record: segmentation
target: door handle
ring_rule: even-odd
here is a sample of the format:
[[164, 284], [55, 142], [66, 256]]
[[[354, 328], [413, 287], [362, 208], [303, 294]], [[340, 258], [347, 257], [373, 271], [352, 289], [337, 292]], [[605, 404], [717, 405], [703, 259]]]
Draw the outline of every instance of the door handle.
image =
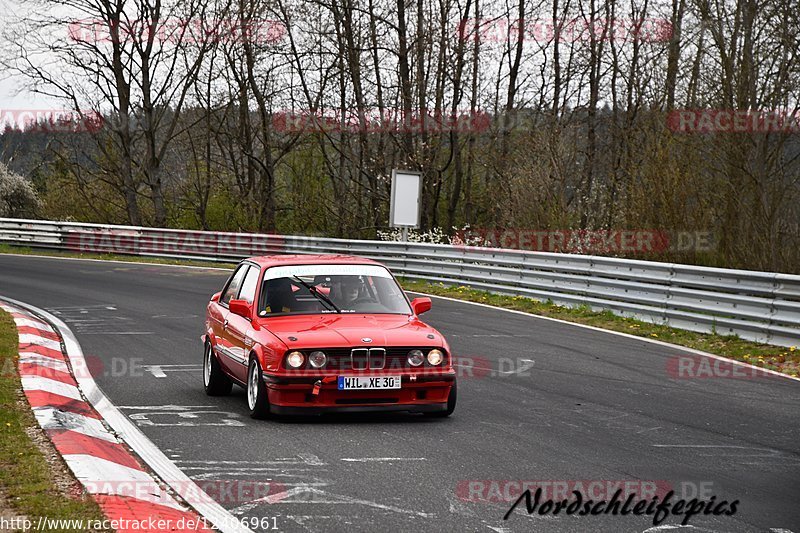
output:
[[223, 324], [223, 329], [226, 329], [228, 325], [229, 321], [227, 320], [225, 320]]

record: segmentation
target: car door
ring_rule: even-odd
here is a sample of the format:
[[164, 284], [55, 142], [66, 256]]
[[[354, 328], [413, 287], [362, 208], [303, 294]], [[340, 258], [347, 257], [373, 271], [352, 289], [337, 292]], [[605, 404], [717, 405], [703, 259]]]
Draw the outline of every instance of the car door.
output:
[[[232, 357], [237, 362], [231, 370], [235, 377], [245, 383], [247, 375], [247, 368], [249, 361], [249, 352], [252, 347], [252, 343], [248, 334], [251, 329], [250, 317], [243, 317], [229, 312], [227, 317], [224, 335], [226, 345], [229, 349]], [[256, 265], [250, 265], [249, 269], [245, 275], [236, 298], [247, 302], [252, 305], [255, 299], [260, 270]]]
[[227, 330], [231, 314], [229, 310], [229, 302], [238, 296], [241, 287], [246, 274], [251, 267], [250, 263], [243, 263], [237, 269], [227, 284], [222, 293], [218, 302], [218, 313], [212, 313], [212, 322], [219, 322], [211, 325], [217, 340], [216, 349], [219, 361], [228, 373], [238, 378], [242, 366], [240, 361], [234, 354], [231, 349], [231, 345], [227, 335]]

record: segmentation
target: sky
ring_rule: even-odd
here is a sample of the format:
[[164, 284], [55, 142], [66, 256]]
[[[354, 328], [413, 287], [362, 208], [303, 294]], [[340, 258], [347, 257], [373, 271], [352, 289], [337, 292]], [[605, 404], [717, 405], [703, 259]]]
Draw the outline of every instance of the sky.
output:
[[25, 110], [52, 108], [54, 104], [52, 100], [40, 95], [37, 95], [23, 88], [20, 93], [20, 80], [11, 78], [5, 72], [0, 79], [0, 110], [6, 110], [10, 109]]
[[[15, 77], [0, 67], [0, 110], [44, 110], [62, 106], [52, 99], [44, 96], [35, 94], [24, 87], [25, 80], [19, 76]], [[9, 50], [6, 41], [8, 37], [2, 30], [7, 27], [11, 20], [27, 7], [30, 7], [31, 3], [24, 0], [0, 0], [0, 50]]]

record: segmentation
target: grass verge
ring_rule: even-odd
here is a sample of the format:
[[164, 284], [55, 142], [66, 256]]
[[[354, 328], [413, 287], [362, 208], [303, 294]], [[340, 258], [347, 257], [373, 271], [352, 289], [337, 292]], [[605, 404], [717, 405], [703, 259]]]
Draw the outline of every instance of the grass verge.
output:
[[[23, 394], [17, 369], [18, 353], [18, 337], [14, 321], [8, 313], [0, 310], [0, 490], [6, 497], [13, 514], [27, 517], [35, 524], [39, 517], [69, 520], [103, 520], [103, 514], [94, 500], [83, 492], [40, 429]], [[33, 440], [37, 435], [42, 441], [39, 446]], [[41, 448], [50, 449], [47, 459]], [[0, 508], [5, 505], [0, 500]]]
[[[447, 286], [443, 284], [405, 279], [401, 279], [404, 289], [482, 303], [498, 307], [511, 309], [644, 337], [648, 337], [726, 357], [784, 373], [796, 377], [800, 375], [800, 351], [795, 347], [788, 348], [748, 341], [735, 336], [697, 333], [629, 318], [620, 317], [609, 311], [600, 312], [592, 311], [588, 306], [573, 308], [520, 296], [503, 296], [462, 286]], [[176, 264], [192, 266], [223, 268], [231, 264], [133, 256], [114, 254], [85, 254], [56, 251], [45, 251], [0, 244], [0, 254], [7, 253], [121, 261], [162, 264]]]
[[402, 279], [403, 289], [471, 301], [597, 327], [676, 344], [741, 361], [761, 367], [781, 372], [796, 377], [800, 368], [800, 350], [795, 347], [788, 348], [748, 341], [735, 336], [697, 333], [615, 315], [610, 311], [597, 312], [592, 310], [587, 306], [573, 308], [535, 300], [527, 297], [499, 295], [462, 286], [448, 286], [444, 284]]

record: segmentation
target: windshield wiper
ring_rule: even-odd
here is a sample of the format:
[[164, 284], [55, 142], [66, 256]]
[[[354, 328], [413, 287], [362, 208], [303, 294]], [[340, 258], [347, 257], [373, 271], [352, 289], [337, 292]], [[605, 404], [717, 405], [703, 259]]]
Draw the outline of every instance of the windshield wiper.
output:
[[340, 308], [328, 297], [322, 293], [317, 290], [317, 288], [308, 284], [296, 275], [292, 277], [301, 284], [314, 296], [321, 301], [329, 306], [338, 313], [342, 312]]

